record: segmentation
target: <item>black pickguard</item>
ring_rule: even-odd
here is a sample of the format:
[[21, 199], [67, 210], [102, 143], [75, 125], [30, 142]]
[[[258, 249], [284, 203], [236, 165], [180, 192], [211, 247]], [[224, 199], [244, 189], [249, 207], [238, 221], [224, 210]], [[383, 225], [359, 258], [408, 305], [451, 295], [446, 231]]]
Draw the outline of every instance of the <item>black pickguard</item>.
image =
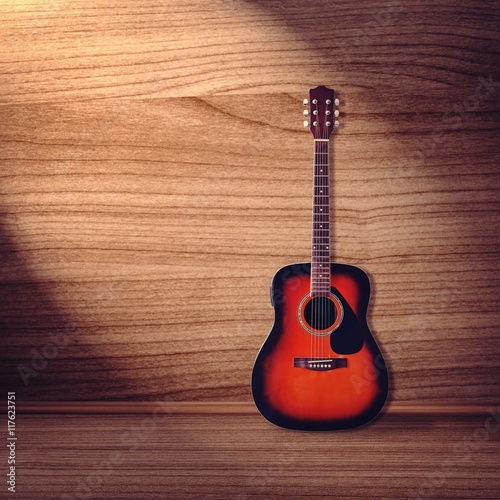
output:
[[344, 312], [344, 316], [338, 328], [330, 334], [330, 344], [332, 349], [335, 353], [343, 355], [356, 353], [362, 349], [364, 342], [365, 334], [369, 332], [366, 322], [361, 322], [356, 315], [349, 304], [336, 288], [332, 287], [331, 293], [338, 297], [343, 307]]

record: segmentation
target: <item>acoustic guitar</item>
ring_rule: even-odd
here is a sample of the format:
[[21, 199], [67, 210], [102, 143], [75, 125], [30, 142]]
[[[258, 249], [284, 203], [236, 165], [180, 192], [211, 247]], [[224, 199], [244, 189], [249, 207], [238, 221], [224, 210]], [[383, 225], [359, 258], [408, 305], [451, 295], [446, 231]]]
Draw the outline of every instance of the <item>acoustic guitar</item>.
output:
[[256, 359], [252, 374], [252, 394], [258, 410], [270, 422], [284, 428], [303, 430], [341, 430], [357, 427], [371, 421], [382, 409], [388, 394], [388, 376], [385, 361], [369, 329], [366, 316], [370, 293], [370, 283], [367, 274], [357, 266], [331, 262], [330, 232], [329, 159], [331, 133], [338, 127], [338, 100], [334, 98], [334, 91], [322, 85], [310, 90], [304, 113], [310, 119], [303, 124], [310, 129], [314, 139], [312, 238], [311, 262], [285, 266], [274, 275], [271, 288], [271, 302], [275, 310], [275, 322]]

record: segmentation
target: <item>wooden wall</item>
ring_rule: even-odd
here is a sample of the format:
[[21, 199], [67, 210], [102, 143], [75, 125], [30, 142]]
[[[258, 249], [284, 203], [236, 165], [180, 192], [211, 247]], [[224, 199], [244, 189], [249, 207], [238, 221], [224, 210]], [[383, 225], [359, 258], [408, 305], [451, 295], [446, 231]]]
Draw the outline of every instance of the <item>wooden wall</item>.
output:
[[[17, 496], [23, 499], [144, 499], [379, 498], [498, 498], [499, 404], [499, 199], [500, 25], [499, 6], [493, 2], [440, 0], [252, 1], [0, 0], [0, 388], [17, 392]], [[341, 127], [333, 144], [334, 257], [365, 268], [374, 286], [368, 320], [390, 366], [392, 403], [375, 424], [346, 433], [298, 433], [275, 428], [258, 416], [251, 400], [249, 383], [253, 360], [273, 322], [268, 289], [275, 271], [284, 265], [309, 260], [311, 211], [311, 135], [302, 128], [302, 98], [318, 83], [335, 87], [341, 102]], [[157, 399], [166, 415], [156, 413]]]
[[2, 29], [0, 35], [0, 193], [0, 306], [2, 383], [24, 400], [107, 400], [250, 401], [249, 379], [253, 360], [273, 321], [268, 289], [275, 270], [287, 264], [309, 260], [311, 201], [311, 136], [302, 129], [302, 100], [309, 88], [321, 84], [335, 87], [341, 100], [342, 126], [334, 142], [334, 252], [336, 260], [362, 266], [371, 276], [374, 290], [369, 321], [391, 367], [391, 400], [456, 403], [494, 403], [500, 399], [498, 249], [500, 63], [498, 6], [488, 2], [417, 1], [357, 2], [298, 1], [132, 2], [109, 0], [0, 2]]

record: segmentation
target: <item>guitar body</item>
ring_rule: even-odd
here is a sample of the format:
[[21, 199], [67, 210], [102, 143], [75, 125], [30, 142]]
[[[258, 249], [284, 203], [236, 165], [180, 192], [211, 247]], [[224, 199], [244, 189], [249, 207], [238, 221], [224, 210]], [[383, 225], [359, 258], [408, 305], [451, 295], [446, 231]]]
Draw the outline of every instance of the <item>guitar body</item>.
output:
[[268, 337], [257, 356], [252, 375], [252, 392], [255, 403], [261, 414], [272, 423], [285, 428], [303, 430], [339, 430], [357, 427], [370, 421], [378, 414], [385, 402], [388, 390], [388, 375], [383, 357], [367, 325], [366, 316], [370, 292], [369, 280], [364, 271], [354, 266], [334, 263], [330, 265], [330, 282], [331, 288], [329, 296], [316, 297], [311, 292], [311, 263], [287, 266], [278, 271], [273, 280], [271, 291], [271, 300], [275, 309], [275, 322]]

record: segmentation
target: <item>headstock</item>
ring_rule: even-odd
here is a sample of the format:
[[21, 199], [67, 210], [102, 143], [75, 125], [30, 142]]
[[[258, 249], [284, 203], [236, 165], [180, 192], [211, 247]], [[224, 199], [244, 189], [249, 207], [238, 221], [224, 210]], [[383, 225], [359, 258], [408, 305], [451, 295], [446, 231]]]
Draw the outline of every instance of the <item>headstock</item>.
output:
[[335, 107], [339, 105], [339, 100], [334, 98], [334, 90], [324, 86], [320, 86], [309, 90], [309, 99], [304, 99], [304, 105], [310, 107], [304, 111], [304, 116], [310, 119], [304, 121], [304, 127], [309, 127], [315, 139], [329, 139], [331, 132], [339, 126], [339, 121], [335, 119], [339, 116], [339, 111]]

